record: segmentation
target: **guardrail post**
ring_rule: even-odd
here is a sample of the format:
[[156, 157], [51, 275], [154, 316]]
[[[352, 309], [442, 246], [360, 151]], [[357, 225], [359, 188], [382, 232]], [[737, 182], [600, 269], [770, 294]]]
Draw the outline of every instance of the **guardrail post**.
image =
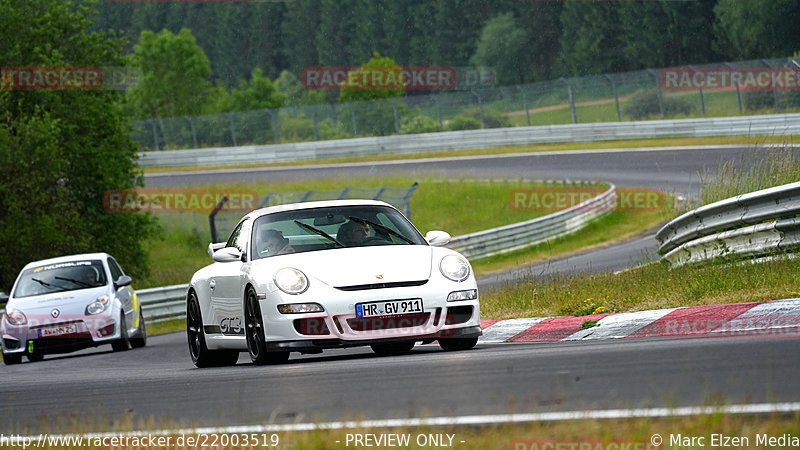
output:
[[224, 205], [229, 199], [227, 196], [224, 196], [210, 214], [209, 219], [210, 231], [212, 242], [219, 242], [219, 238], [218, 238], [215, 220], [217, 213], [222, 209]]

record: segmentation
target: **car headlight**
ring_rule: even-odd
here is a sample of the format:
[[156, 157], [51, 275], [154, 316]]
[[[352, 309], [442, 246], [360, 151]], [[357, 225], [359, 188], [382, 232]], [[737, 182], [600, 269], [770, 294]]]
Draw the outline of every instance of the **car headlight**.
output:
[[465, 280], [469, 275], [470, 271], [468, 263], [461, 257], [454, 255], [447, 255], [442, 258], [439, 265], [440, 270], [443, 275], [450, 280], [459, 282]]
[[6, 314], [6, 319], [9, 324], [17, 326], [27, 324], [27, 319], [25, 314], [18, 310], [12, 310]]
[[87, 315], [94, 315], [102, 313], [106, 308], [109, 303], [109, 300], [107, 296], [102, 296], [91, 303], [87, 305], [85, 313]]
[[274, 275], [273, 280], [278, 288], [285, 293], [295, 295], [305, 292], [309, 284], [307, 277], [304, 273], [297, 269], [287, 267], [279, 270]]

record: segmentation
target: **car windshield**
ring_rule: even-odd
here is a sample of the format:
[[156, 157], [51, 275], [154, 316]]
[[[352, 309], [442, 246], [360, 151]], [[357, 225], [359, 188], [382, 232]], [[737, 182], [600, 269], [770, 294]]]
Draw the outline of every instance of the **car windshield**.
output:
[[20, 277], [13, 294], [14, 298], [21, 298], [60, 292], [78, 290], [107, 285], [107, 279], [103, 265], [100, 260], [85, 260], [83, 261], [73, 261], [44, 265], [25, 269]]
[[398, 245], [427, 245], [424, 239], [408, 220], [393, 208], [376, 205], [357, 205], [351, 206], [319, 208], [288, 211], [261, 216], [255, 221], [252, 234], [252, 254], [254, 259], [286, 254], [351, 247]]

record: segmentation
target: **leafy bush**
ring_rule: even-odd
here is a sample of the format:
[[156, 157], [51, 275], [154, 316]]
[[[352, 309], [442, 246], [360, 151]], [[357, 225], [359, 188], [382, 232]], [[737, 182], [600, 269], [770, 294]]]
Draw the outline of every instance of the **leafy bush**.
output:
[[456, 131], [465, 130], [480, 129], [481, 125], [479, 120], [471, 117], [458, 116], [445, 125], [445, 129], [448, 131]]
[[426, 116], [415, 116], [408, 118], [404, 118], [401, 124], [401, 132], [404, 134], [413, 134], [437, 132], [439, 131], [439, 122]]
[[[657, 90], [647, 90], [645, 91], [640, 91], [633, 95], [630, 101], [630, 104], [625, 107], [624, 113], [634, 119], [643, 119], [660, 116], [661, 112]], [[666, 116], [687, 115], [691, 114], [694, 108], [691, 104], [681, 99], [663, 97], [664, 111]]]

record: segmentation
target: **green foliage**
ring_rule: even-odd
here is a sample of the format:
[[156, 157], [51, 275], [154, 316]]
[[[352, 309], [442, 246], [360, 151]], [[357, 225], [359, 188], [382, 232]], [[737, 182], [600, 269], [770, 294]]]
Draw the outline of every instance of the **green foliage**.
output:
[[486, 23], [481, 33], [476, 50], [470, 61], [473, 65], [490, 67], [494, 69], [497, 75], [497, 81], [501, 84], [521, 84], [527, 79], [526, 74], [530, 71], [532, 54], [529, 50], [528, 45], [529, 38], [525, 30], [518, 26], [511, 13], [496, 15]]
[[[0, 91], [0, 247], [6, 250], [0, 264], [0, 287], [8, 289], [22, 266], [30, 261], [74, 253], [105, 251], [114, 255], [134, 278], [147, 272], [148, 262], [140, 242], [154, 231], [154, 224], [144, 215], [110, 214], [103, 209], [103, 196], [108, 190], [133, 188], [143, 183], [135, 164], [137, 149], [128, 135], [127, 121], [119, 105], [120, 94], [112, 90], [83, 91], [34, 90], [30, 91]], [[0, 29], [0, 58], [6, 66], [62, 66], [85, 67], [122, 66], [127, 61], [121, 56], [124, 43], [105, 34], [89, 32], [92, 3], [79, 6], [57, 0], [0, 0], [4, 24]]]
[[284, 69], [274, 83], [274, 84], [279, 93], [286, 96], [286, 105], [294, 107], [299, 106], [318, 105], [328, 103], [324, 92], [304, 89], [300, 81], [294, 74]]
[[234, 111], [250, 111], [262, 109], [276, 109], [285, 106], [287, 99], [285, 95], [278, 92], [275, 86], [270, 79], [263, 76], [261, 68], [257, 68], [252, 71], [250, 82], [241, 80], [238, 89], [234, 89], [231, 94]]
[[210, 85], [209, 78], [211, 74], [210, 63], [202, 49], [197, 45], [194, 37], [188, 29], [184, 28], [176, 35], [165, 29], [159, 35], [148, 30], [142, 31], [138, 44], [134, 46], [133, 64], [141, 70], [141, 79], [128, 93], [128, 98], [135, 118], [163, 117], [175, 117], [195, 114], [206, 109]]
[[718, 19], [715, 26], [716, 46], [720, 53], [734, 59], [772, 58], [788, 56], [800, 46], [800, 28], [797, 23], [800, 19], [800, 11], [796, 0], [719, 0], [714, 10]]
[[[401, 97], [405, 94], [404, 86], [397, 89], [375, 89], [379, 84], [371, 82], [373, 72], [372, 68], [378, 68], [377, 72], [383, 76], [391, 74], [398, 75], [401, 68], [391, 58], [383, 57], [376, 51], [372, 58], [365, 64], [355, 71], [357, 80], [363, 80], [365, 75], [368, 82], [351, 85], [343, 84], [338, 101], [351, 103], [347, 106], [354, 109], [358, 122], [358, 135], [377, 135], [382, 136], [396, 133], [394, 108], [389, 99]], [[341, 114], [340, 121], [341, 127], [349, 132], [355, 132], [350, 114]], [[398, 116], [403, 116], [408, 112], [408, 108], [404, 103], [395, 102]], [[387, 99], [386, 103], [373, 101], [382, 99]]]
[[470, 117], [460, 116], [456, 116], [455, 118], [445, 125], [445, 131], [454, 131], [467, 130], [480, 129], [481, 125], [480, 120]]
[[438, 132], [439, 130], [439, 122], [426, 116], [414, 116], [412, 117], [404, 118], [401, 124], [401, 130], [402, 134], [416, 134]]
[[[633, 95], [629, 103], [624, 109], [624, 113], [632, 118], [637, 120], [660, 116], [661, 114], [661, 107], [659, 103], [658, 92], [655, 90], [640, 91]], [[662, 97], [665, 116], [669, 117], [679, 115], [687, 115], [691, 114], [694, 106], [679, 98]]]
[[564, 5], [561, 17], [562, 33], [560, 40], [562, 48], [562, 60], [570, 74], [580, 76], [592, 74], [619, 72], [629, 68], [624, 52], [625, 45], [622, 39], [623, 30], [619, 15], [619, 2], [569, 2]]

